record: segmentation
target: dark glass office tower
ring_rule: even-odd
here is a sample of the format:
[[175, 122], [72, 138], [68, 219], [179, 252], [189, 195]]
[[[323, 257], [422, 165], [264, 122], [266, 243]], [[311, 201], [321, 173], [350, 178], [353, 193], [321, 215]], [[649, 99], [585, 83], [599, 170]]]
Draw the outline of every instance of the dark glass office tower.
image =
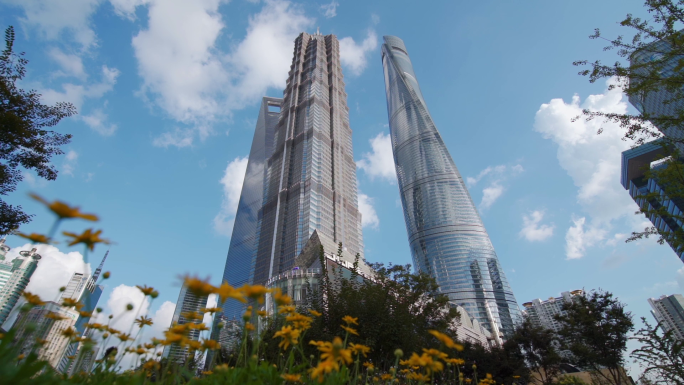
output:
[[[272, 152], [275, 128], [278, 122], [282, 99], [267, 97], [263, 97], [255, 130], [235, 220], [223, 276], [223, 280], [236, 287], [249, 283], [253, 270], [254, 260], [256, 253], [259, 218], [259, 211], [262, 206], [266, 163]], [[243, 304], [234, 300], [227, 300], [223, 305], [223, 315], [229, 319], [240, 319], [243, 311]]]
[[435, 277], [442, 292], [448, 295], [452, 303], [461, 306], [496, 336], [505, 338], [511, 335], [516, 324], [520, 319], [520, 311], [487, 233], [463, 181], [430, 115], [416, 78], [406, 47], [400, 38], [385, 35], [382, 51], [391, 138], [398, 181], [413, 260], [416, 268]]
[[259, 214], [260, 221], [257, 252], [252, 283], [264, 285], [269, 278], [289, 270], [314, 231], [343, 244], [346, 250], [352, 254], [363, 254], [361, 215], [358, 209], [356, 170], [352, 148], [352, 131], [349, 125], [348, 110], [341, 66], [338, 39], [333, 35], [301, 33], [295, 40], [294, 55], [284, 92], [282, 108], [275, 132], [273, 152], [266, 164], [266, 179], [264, 183], [264, 204]]

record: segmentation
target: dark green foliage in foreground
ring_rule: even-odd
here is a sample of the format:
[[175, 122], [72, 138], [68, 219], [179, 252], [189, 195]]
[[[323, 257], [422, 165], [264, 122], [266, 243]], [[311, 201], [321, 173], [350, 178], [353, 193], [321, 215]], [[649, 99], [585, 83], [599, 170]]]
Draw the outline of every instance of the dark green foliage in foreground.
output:
[[[625, 305], [614, 298], [612, 293], [600, 290], [591, 292], [584, 296], [576, 296], [574, 301], [563, 303], [563, 309], [567, 314], [555, 316], [562, 326], [559, 332], [563, 348], [568, 350], [573, 354], [569, 361], [579, 367], [592, 372], [601, 380], [610, 384], [619, 385], [625, 381], [625, 374], [623, 368], [625, 364], [624, 354], [627, 350], [628, 335], [634, 328], [631, 312], [625, 311]], [[606, 369], [607, 373], [601, 369]]]
[[645, 318], [641, 318], [645, 328], [640, 329], [633, 338], [641, 344], [641, 348], [634, 350], [630, 356], [640, 362], [644, 370], [643, 377], [647, 379], [654, 384], [663, 384], [684, 385], [684, 341], [678, 341], [674, 336], [672, 331], [663, 332], [659, 325], [654, 328], [647, 322]]
[[515, 333], [506, 344], [516, 346], [520, 351], [529, 369], [538, 375], [543, 385], [553, 384], [555, 379], [561, 372], [560, 366], [562, 359], [558, 352], [559, 341], [554, 331], [534, 326], [529, 319], [525, 319], [523, 323], [517, 328]]
[[[40, 103], [40, 95], [34, 90], [25, 91], [17, 86], [17, 82], [24, 78], [28, 62], [23, 53], [16, 54], [13, 50], [15, 36], [13, 26], [5, 30], [5, 48], [0, 55], [0, 195], [6, 195], [16, 190], [17, 184], [24, 179], [20, 168], [35, 171], [39, 177], [49, 180], [57, 179], [57, 170], [50, 163], [52, 156], [64, 154], [60, 147], [69, 143], [72, 135], [65, 135], [44, 129], [55, 125], [62, 119], [74, 115], [77, 111], [71, 103], [61, 102], [52, 107]], [[30, 222], [31, 216], [23, 212], [21, 206], [12, 206], [0, 198], [0, 235], [6, 234], [23, 224]]]

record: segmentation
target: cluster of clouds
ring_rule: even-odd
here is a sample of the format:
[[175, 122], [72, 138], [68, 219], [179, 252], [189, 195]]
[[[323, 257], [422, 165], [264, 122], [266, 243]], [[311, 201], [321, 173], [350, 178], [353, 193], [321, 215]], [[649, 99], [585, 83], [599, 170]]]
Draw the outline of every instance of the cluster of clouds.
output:
[[512, 166], [504, 165], [490, 166], [481, 171], [476, 177], [466, 177], [466, 185], [472, 190], [479, 182], [485, 182], [486, 186], [482, 191], [483, 195], [479, 207], [481, 211], [489, 209], [503, 194], [506, 189], [506, 184], [508, 180], [519, 175], [524, 172], [523, 165], [517, 164]]
[[[575, 259], [583, 257], [589, 248], [599, 245], [615, 245], [615, 235], [611, 235], [615, 221], [622, 220], [635, 230], [642, 228], [644, 219], [633, 215], [636, 210], [635, 204], [620, 183], [621, 153], [630, 148], [630, 143], [622, 139], [624, 131], [615, 123], [603, 121], [599, 119], [587, 120], [581, 117], [583, 109], [622, 114], [627, 112], [627, 103], [619, 87], [609, 90], [607, 86], [603, 94], [590, 95], [583, 101], [575, 94], [569, 103], [561, 99], [553, 99], [548, 103], [542, 104], [535, 116], [534, 130], [558, 145], [557, 156], [560, 165], [572, 179], [577, 189], [577, 200], [582, 212], [574, 214], [570, 219], [571, 225], [565, 235], [567, 259]], [[602, 127], [602, 134], [596, 134]], [[572, 120], [579, 115], [580, 119]]]

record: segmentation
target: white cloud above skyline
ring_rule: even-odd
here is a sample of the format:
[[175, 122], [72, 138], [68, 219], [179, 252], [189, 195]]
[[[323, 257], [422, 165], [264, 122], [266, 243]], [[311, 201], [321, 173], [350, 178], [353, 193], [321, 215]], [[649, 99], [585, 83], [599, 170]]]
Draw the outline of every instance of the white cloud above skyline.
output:
[[484, 169], [474, 177], [466, 177], [466, 184], [469, 189], [473, 189], [476, 185], [482, 181], [487, 181], [487, 186], [482, 191], [483, 196], [479, 206], [480, 210], [487, 210], [503, 195], [506, 190], [508, 181], [512, 178], [524, 172], [523, 166], [519, 164], [512, 165], [514, 166], [505, 165], [489, 166]]
[[[561, 167], [566, 170], [577, 188], [577, 200], [585, 214], [578, 218], [573, 218], [573, 223], [566, 235], [566, 255], [569, 260], [583, 257], [586, 249], [605, 240], [612, 227], [612, 222], [620, 218], [626, 218], [634, 230], [643, 220], [633, 214], [637, 207], [620, 183], [620, 157], [622, 151], [630, 148], [630, 143], [622, 140], [623, 131], [616, 123], [606, 123], [599, 119], [588, 121], [582, 118], [572, 122], [573, 117], [582, 115], [582, 109], [599, 110], [605, 112], [624, 113], [628, 110], [619, 87], [601, 94], [591, 95], [581, 102], [579, 95], [574, 95], [571, 102], [567, 103], [560, 99], [554, 99], [540, 107], [536, 114], [534, 128], [545, 138], [551, 140], [558, 145], [557, 157]], [[603, 127], [603, 132], [597, 136], [598, 129]]]
[[324, 16], [325, 17], [329, 19], [335, 17], [337, 14], [336, 10], [339, 5], [339, 3], [335, 0], [333, 0], [331, 3], [322, 5], [321, 4], [320, 9]]
[[339, 39], [340, 53], [340, 58], [343, 66], [345, 66], [350, 70], [352, 74], [357, 76], [361, 74], [365, 68], [366, 68], [369, 54], [377, 48], [378, 44], [378, 39], [376, 33], [373, 29], [368, 29], [367, 34], [363, 41], [358, 43], [351, 37], [346, 37]]
[[214, 229], [217, 233], [231, 238], [236, 213], [244, 180], [248, 162], [248, 157], [239, 157], [228, 163], [223, 176], [220, 181], [223, 191], [222, 203], [219, 212], [213, 220]]
[[361, 160], [357, 161], [357, 167], [362, 170], [372, 180], [379, 178], [394, 184], [396, 183], [396, 173], [390, 136], [382, 132], [375, 137], [369, 140], [371, 147], [371, 152], [364, 153]]
[[519, 234], [522, 237], [531, 242], [543, 241], [549, 238], [553, 235], [554, 228], [554, 224], [543, 224], [541, 223], [544, 217], [544, 211], [536, 210], [527, 215], [523, 215], [523, 227]]
[[373, 205], [374, 203], [374, 199], [363, 193], [358, 193], [358, 208], [361, 213], [362, 217], [362, 227], [369, 227], [378, 230], [380, 222], [375, 209]]

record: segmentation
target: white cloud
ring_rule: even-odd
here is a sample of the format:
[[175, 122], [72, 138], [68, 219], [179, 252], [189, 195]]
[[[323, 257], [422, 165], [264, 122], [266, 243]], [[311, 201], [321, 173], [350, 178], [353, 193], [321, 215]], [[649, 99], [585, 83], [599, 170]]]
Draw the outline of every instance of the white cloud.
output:
[[480, 209], [486, 209], [490, 208], [497, 199], [503, 194], [504, 189], [500, 184], [494, 183], [483, 190], [483, 195], [482, 200], [480, 204]]
[[110, 68], [105, 65], [101, 68], [102, 74], [102, 80], [98, 83], [87, 85], [77, 85], [70, 83], [62, 84], [63, 91], [59, 91], [51, 89], [45, 89], [41, 90], [41, 102], [52, 105], [58, 102], [70, 102], [74, 104], [76, 108], [80, 111], [85, 99], [90, 98], [96, 99], [101, 97], [106, 93], [112, 90], [120, 73], [118, 69], [114, 68]]
[[357, 161], [357, 167], [363, 170], [372, 180], [378, 177], [386, 180], [392, 183], [396, 183], [396, 174], [391, 142], [390, 136], [382, 132], [369, 141], [371, 145], [372, 152], [363, 154], [363, 159]]
[[536, 210], [528, 215], [523, 215], [523, 227], [519, 234], [521, 236], [531, 242], [540, 241], [547, 239], [553, 235], [554, 225], [541, 224], [544, 214], [542, 211]]
[[362, 217], [362, 227], [370, 227], [374, 229], [378, 229], [379, 225], [379, 219], [375, 210], [373, 206], [374, 200], [368, 196], [360, 192], [358, 195], [359, 212], [360, 210]]
[[104, 136], [109, 136], [113, 135], [118, 128], [116, 124], [111, 123], [107, 123], [108, 115], [103, 112], [102, 109], [94, 109], [90, 114], [81, 116], [80, 119], [84, 121], [89, 127], [100, 134]]
[[376, 49], [378, 44], [377, 36], [374, 30], [369, 29], [366, 38], [359, 44], [356, 43], [352, 37], [345, 37], [339, 40], [340, 52], [340, 57], [342, 64], [348, 68], [355, 75], [360, 75], [366, 67], [368, 54]]
[[174, 146], [180, 148], [191, 146], [193, 142], [194, 132], [192, 129], [184, 128], [180, 128], [176, 127], [173, 131], [168, 131], [160, 135], [153, 139], [153, 145], [157, 147], [162, 147], [166, 148], [170, 146]]
[[[626, 217], [633, 228], [640, 224], [642, 218], [635, 217], [636, 206], [620, 183], [620, 161], [621, 152], [630, 148], [630, 143], [622, 140], [624, 131], [616, 124], [603, 122], [600, 118], [589, 121], [581, 118], [572, 123], [572, 118], [582, 115], [583, 109], [613, 113], [626, 113], [627, 106], [619, 87], [597, 95], [591, 95], [581, 104], [579, 95], [575, 95], [570, 103], [566, 103], [561, 99], [553, 99], [547, 104], [542, 104], [535, 117], [534, 129], [558, 145], [557, 157], [561, 166], [569, 175], [578, 188], [577, 201], [586, 213], [587, 223], [593, 242], [578, 242], [578, 235], [587, 233], [577, 231], [581, 228], [576, 225], [567, 230], [566, 240], [573, 243], [566, 246], [568, 259], [578, 258], [584, 255], [585, 249], [595, 243], [604, 239], [614, 220]], [[603, 132], [597, 136], [598, 128], [603, 128]]]
[[65, 155], [64, 161], [62, 165], [62, 173], [73, 177], [74, 176], [73, 172], [76, 166], [76, 162], [78, 157], [78, 155], [75, 151], [71, 150]]
[[584, 256], [587, 248], [592, 246], [605, 237], [606, 230], [602, 228], [594, 226], [590, 226], [585, 229], [586, 218], [572, 218], [573, 224], [568, 230], [566, 234], [566, 259], [578, 259]]
[[236, 212], [248, 163], [248, 157], [241, 157], [229, 162], [225, 170], [224, 175], [220, 181], [223, 187], [223, 195], [221, 207], [219, 212], [213, 220], [215, 231], [228, 237], [232, 236], [232, 231]]
[[504, 185], [507, 180], [522, 173], [524, 170], [523, 165], [517, 164], [513, 166], [501, 165], [493, 166], [489, 166], [484, 169], [475, 177], [466, 177], [466, 183], [469, 188], [473, 188], [481, 181], [486, 179], [488, 181], [488, 185], [483, 190], [483, 195], [482, 200], [479, 206], [481, 210], [485, 210], [491, 207], [503, 194], [506, 189]]
[[[213, 133], [211, 126], [215, 120], [230, 117], [232, 111], [260, 100], [270, 87], [284, 88], [292, 56], [292, 42], [299, 32], [312, 24], [312, 20], [306, 17], [300, 8], [286, 1], [268, 0], [259, 13], [249, 18], [246, 37], [229, 53], [222, 52], [216, 43], [225, 25], [218, 10], [221, 0], [184, 1], [180, 0], [150, 0], [146, 2], [138, 1], [117, 1], [117, 12], [128, 17], [133, 14], [136, 6], [146, 4], [148, 8], [148, 28], [139, 32], [132, 41], [140, 75], [143, 79], [142, 93], [176, 120], [194, 128], [182, 134], [181, 144], [190, 145], [196, 132], [202, 139]], [[159, 143], [173, 142], [165, 133]]]
[[128, 18], [130, 20], [135, 20], [135, 15], [136, 7], [148, 4], [151, 1], [147, 0], [110, 0], [110, 2], [114, 8], [116, 14], [120, 16]]
[[6, 4], [14, 5], [23, 8], [25, 16], [19, 19], [25, 28], [36, 28], [43, 39], [50, 40], [63, 41], [66, 36], [80, 45], [82, 49], [87, 49], [95, 45], [97, 41], [96, 35], [91, 26], [90, 18], [100, 4], [101, 0], [72, 0], [68, 1], [46, 0], [1, 0]]
[[43, 258], [39, 260], [36, 270], [25, 290], [38, 295], [45, 300], [55, 300], [59, 294], [59, 288], [66, 285], [74, 272], [90, 273], [90, 264], [84, 264], [83, 255], [79, 252], [65, 252], [61, 251], [55, 246], [42, 244], [38, 245], [32, 245], [28, 243], [18, 247], [13, 247], [6, 256], [7, 260], [13, 260], [18, 256], [20, 251], [26, 251], [36, 248], [38, 253]]
[[676, 280], [681, 291], [684, 291], [684, 267], [683, 267], [678, 270], [677, 271], [676, 276]]
[[84, 81], [88, 77], [85, 72], [82, 60], [79, 56], [71, 54], [67, 54], [57, 48], [53, 48], [47, 53], [53, 60], [59, 64], [62, 70], [57, 73], [57, 75], [66, 76], [72, 76]]
[[321, 6], [320, 5], [320, 9], [323, 14], [326, 18], [332, 18], [336, 16], [336, 14], [337, 16], [336, 9], [339, 5], [339, 3], [335, 0], [334, 0], [329, 4], [325, 4]]

